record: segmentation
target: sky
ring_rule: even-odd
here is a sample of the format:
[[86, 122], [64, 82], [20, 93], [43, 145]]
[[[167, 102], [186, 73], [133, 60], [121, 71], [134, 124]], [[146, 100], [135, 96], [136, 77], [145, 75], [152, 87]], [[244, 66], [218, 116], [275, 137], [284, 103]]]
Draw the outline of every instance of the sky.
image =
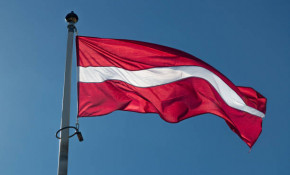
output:
[[[156, 114], [145, 114], [117, 111], [105, 116], [80, 119], [80, 129], [84, 138], [84, 142], [79, 142], [76, 137], [70, 138], [68, 175], [75, 175], [134, 175], [189, 175], [193, 174], [204, 175], [233, 175], [255, 174], [272, 175], [290, 175], [290, 95], [289, 91], [290, 83], [290, 1], [286, 0], [168, 0], [98, 0], [66, 1], [52, 0], [48, 1], [32, 0], [10, 0], [0, 2], [1, 27], [0, 52], [1, 65], [0, 74], [0, 106], [1, 114], [0, 139], [0, 173], [7, 175], [30, 175], [39, 174], [46, 175], [57, 174], [59, 141], [54, 135], [60, 126], [66, 50], [67, 30], [64, 18], [72, 9], [80, 17], [76, 26], [80, 35], [97, 37], [129, 39], [150, 42], [167, 46], [182, 50], [196, 56], [216, 68], [238, 86], [246, 86], [254, 88], [268, 99], [266, 116], [263, 122], [263, 132], [250, 152], [248, 147], [236, 134], [231, 131], [223, 119], [214, 115], [207, 114], [191, 118], [176, 124], [166, 123]], [[77, 112], [76, 92], [76, 54], [74, 45], [73, 60], [71, 114], [71, 125], [75, 125]]]

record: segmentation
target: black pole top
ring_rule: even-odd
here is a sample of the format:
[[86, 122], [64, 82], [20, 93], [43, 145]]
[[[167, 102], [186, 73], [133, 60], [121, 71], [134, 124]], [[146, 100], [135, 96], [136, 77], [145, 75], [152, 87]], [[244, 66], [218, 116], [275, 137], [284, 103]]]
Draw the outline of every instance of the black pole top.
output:
[[65, 18], [68, 23], [77, 23], [78, 21], [78, 17], [72, 10], [71, 13], [67, 14]]

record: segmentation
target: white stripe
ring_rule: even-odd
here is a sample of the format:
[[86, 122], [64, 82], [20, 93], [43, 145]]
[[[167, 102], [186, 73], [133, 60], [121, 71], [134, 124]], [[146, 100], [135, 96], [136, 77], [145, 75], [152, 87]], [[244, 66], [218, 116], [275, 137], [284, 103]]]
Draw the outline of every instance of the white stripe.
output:
[[79, 82], [94, 83], [103, 82], [107, 80], [119, 80], [127, 83], [137, 87], [149, 87], [161, 85], [166, 84], [186, 78], [193, 77], [201, 78], [209, 82], [215, 89], [226, 103], [233, 108], [252, 114], [259, 117], [264, 118], [265, 114], [261, 112], [256, 109], [246, 105], [236, 92], [229, 87], [223, 80], [216, 75], [210, 71], [204, 68], [197, 66], [177, 66], [175, 67], [161, 67], [146, 69], [145, 70], [131, 71], [120, 68], [114, 67], [79, 67]]

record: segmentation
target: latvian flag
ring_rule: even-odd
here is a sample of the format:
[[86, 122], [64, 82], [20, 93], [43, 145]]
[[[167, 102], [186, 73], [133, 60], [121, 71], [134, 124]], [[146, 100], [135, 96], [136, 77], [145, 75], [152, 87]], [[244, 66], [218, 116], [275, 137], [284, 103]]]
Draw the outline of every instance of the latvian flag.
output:
[[98, 38], [91, 37], [77, 36], [76, 40], [77, 44], [77, 60], [79, 81], [78, 82], [78, 117], [85, 117], [105, 115], [117, 110], [132, 111], [142, 113], [158, 113], [162, 119], [168, 122], [175, 123], [188, 118], [198, 115], [208, 113], [214, 114], [224, 119], [231, 129], [251, 148], [256, 141], [262, 130], [262, 119], [264, 118], [266, 109], [266, 98], [251, 88], [236, 86], [228, 79], [218, 71], [206, 63], [195, 57], [187, 53], [171, 48], [155, 44], [130, 40]]

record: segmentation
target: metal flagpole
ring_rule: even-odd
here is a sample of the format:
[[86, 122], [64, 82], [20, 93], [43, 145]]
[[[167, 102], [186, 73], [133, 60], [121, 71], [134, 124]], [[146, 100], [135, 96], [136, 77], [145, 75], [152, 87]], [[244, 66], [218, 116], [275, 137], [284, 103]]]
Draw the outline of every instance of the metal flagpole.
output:
[[[73, 11], [67, 15], [66, 18], [67, 23], [68, 21], [68, 27], [67, 25], [68, 31], [67, 47], [66, 58], [65, 77], [64, 82], [63, 101], [62, 108], [61, 129], [65, 127], [68, 127], [70, 122], [70, 107], [71, 85], [71, 79], [72, 61], [73, 41], [75, 28], [74, 24], [78, 21], [78, 17]], [[59, 146], [59, 154], [58, 171], [58, 175], [67, 175], [68, 163], [68, 158], [69, 136], [69, 129], [64, 129], [59, 132], [61, 132]]]

